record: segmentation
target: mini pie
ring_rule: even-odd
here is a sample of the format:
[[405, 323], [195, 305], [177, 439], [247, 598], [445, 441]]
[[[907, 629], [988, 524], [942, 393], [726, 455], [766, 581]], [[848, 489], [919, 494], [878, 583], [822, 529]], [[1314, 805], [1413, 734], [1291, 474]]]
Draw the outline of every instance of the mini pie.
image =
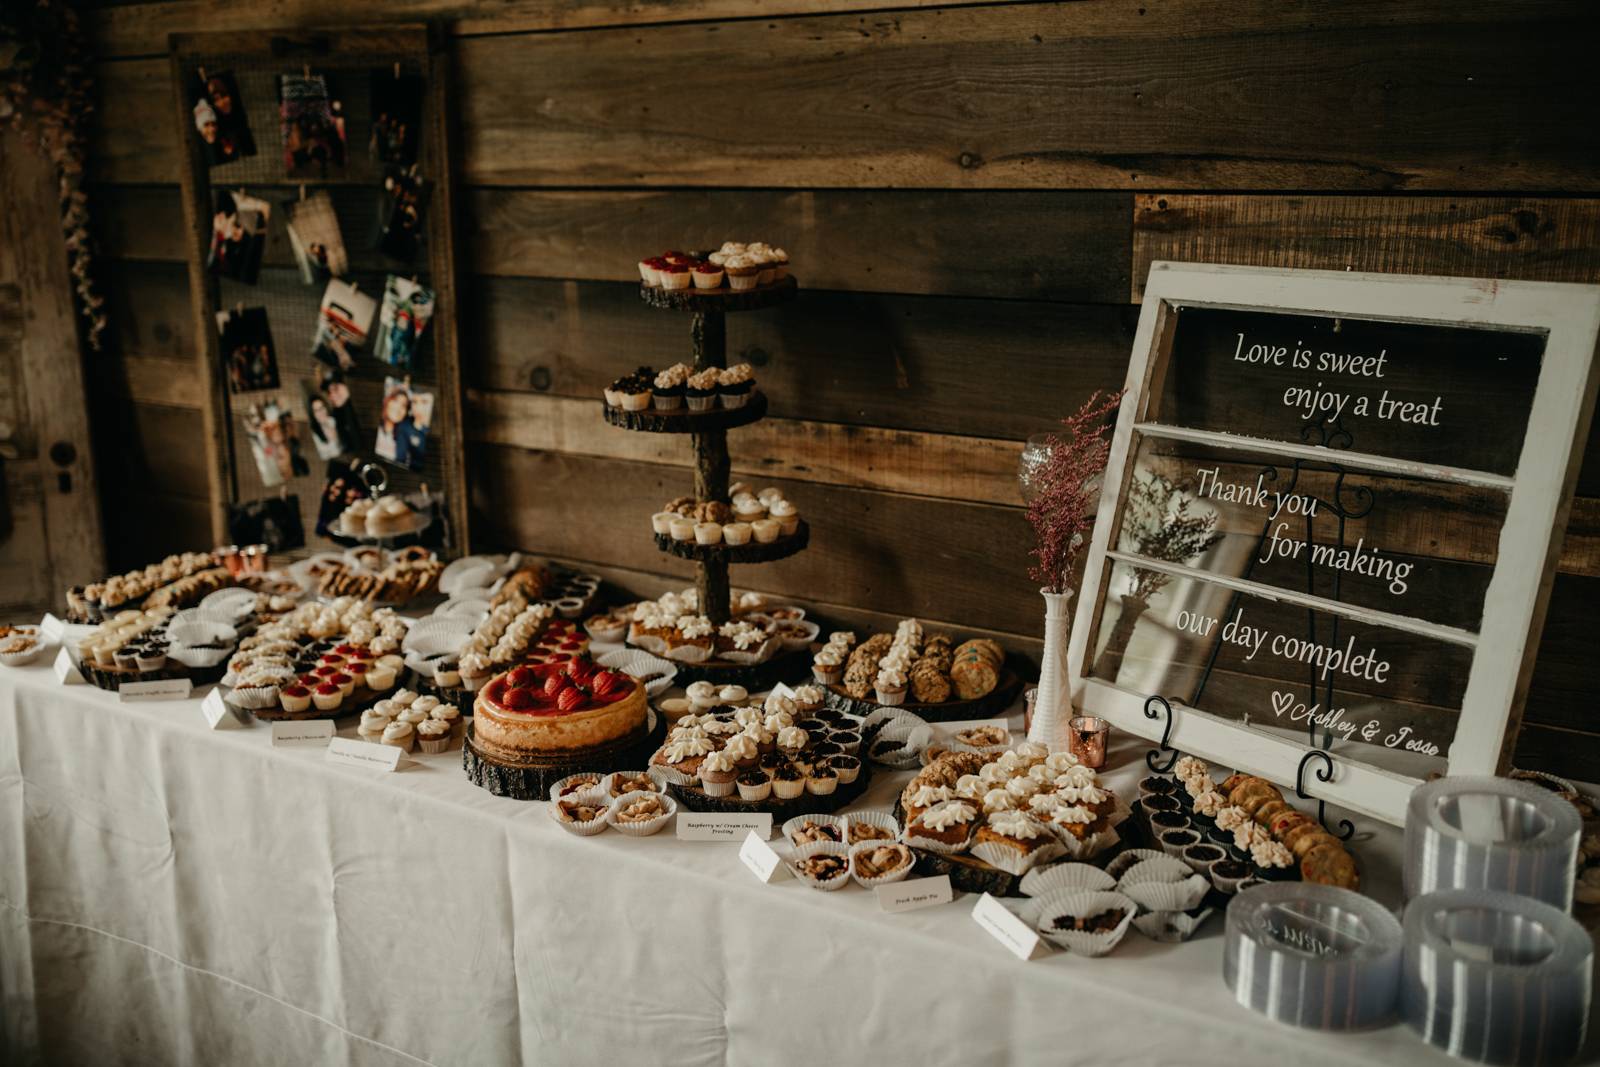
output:
[[889, 843], [858, 851], [853, 857], [856, 874], [862, 878], [871, 879], [886, 876], [902, 869], [914, 862], [914, 858], [909, 848], [904, 845], [896, 843]]

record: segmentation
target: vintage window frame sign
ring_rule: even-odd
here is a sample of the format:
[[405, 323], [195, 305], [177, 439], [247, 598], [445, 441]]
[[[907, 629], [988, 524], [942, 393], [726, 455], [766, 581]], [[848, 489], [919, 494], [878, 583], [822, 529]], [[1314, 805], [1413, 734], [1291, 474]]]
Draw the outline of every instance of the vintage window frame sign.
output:
[[[1446, 774], [1500, 774], [1509, 765], [1596, 395], [1596, 342], [1600, 332], [1600, 286], [1160, 262], [1151, 267], [1106, 472], [1067, 661], [1084, 714], [1100, 716], [1132, 734], [1160, 742], [1166, 722], [1144, 714], [1148, 696], [1089, 675], [1103, 618], [1109, 570], [1119, 561], [1146, 568], [1153, 562], [1117, 551], [1124, 503], [1142, 440], [1162, 437], [1234, 451], [1269, 454], [1286, 460], [1334, 461], [1350, 471], [1396, 474], [1507, 491], [1508, 503], [1480, 626], [1476, 634], [1178, 564], [1154, 563], [1155, 568], [1277, 601], [1286, 601], [1362, 622], [1401, 620], [1409, 632], [1471, 648], [1472, 659], [1453, 740], [1446, 753]], [[1516, 473], [1505, 476], [1370, 453], [1182, 427], [1157, 422], [1160, 389], [1173, 351], [1180, 309], [1202, 308], [1539, 333], [1546, 338]], [[1293, 788], [1309, 745], [1174, 701], [1168, 745]], [[1333, 754], [1335, 769], [1330, 781], [1305, 775], [1307, 794], [1394, 824], [1404, 824], [1407, 797], [1421, 779]]]

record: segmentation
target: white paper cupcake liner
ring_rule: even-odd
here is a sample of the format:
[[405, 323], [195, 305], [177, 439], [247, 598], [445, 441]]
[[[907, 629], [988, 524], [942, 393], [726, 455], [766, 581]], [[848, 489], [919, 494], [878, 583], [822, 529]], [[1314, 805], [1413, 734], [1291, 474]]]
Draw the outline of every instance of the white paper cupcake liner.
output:
[[1075, 860], [1087, 860], [1106, 852], [1120, 842], [1120, 836], [1115, 829], [1106, 829], [1085, 837], [1081, 839], [1057, 826], [1056, 835], [1064, 847], [1068, 856]]
[[871, 840], [860, 842], [853, 846], [849, 846], [850, 858], [850, 876], [860, 886], [871, 889], [879, 885], [886, 885], [904, 880], [912, 874], [916, 865], [915, 854], [911, 855], [911, 862], [887, 874], [871, 877], [865, 877], [858, 873], [855, 858], [856, 854], [879, 846], [899, 843], [884, 841]]
[[233, 689], [229, 695], [228, 701], [238, 707], [250, 710], [262, 709], [274, 706], [278, 700], [278, 686], [257, 686]]
[[1173, 943], [1185, 941], [1192, 937], [1215, 910], [1208, 908], [1194, 916], [1185, 911], [1154, 911], [1136, 916], [1133, 920], [1133, 925], [1143, 935], [1158, 942]]
[[[972, 838], [981, 819], [981, 814], [966, 824], [966, 836], [960, 843], [954, 844], [921, 836], [917, 832], [917, 825], [914, 820], [908, 823], [902, 835], [904, 843], [927, 851], [945, 854], [963, 853], [969, 848]], [[952, 803], [948, 801], [941, 803]]]
[[699, 779], [687, 774], [673, 767], [662, 765], [652, 765], [650, 773], [666, 784], [681, 786], [688, 786], [697, 785]]
[[[1035, 927], [1042, 936], [1053, 944], [1075, 954], [1091, 957], [1104, 956], [1114, 949], [1126, 934], [1137, 911], [1136, 903], [1118, 892], [1085, 892], [1065, 895], [1041, 913]], [[1113, 909], [1122, 909], [1126, 915], [1113, 931], [1102, 933], [1056, 930], [1053, 921], [1061, 916], [1089, 917]]]
[[169, 625], [168, 640], [171, 644], [193, 645], [212, 644], [232, 646], [238, 644], [239, 636], [234, 626], [221, 622], [197, 621]]
[[231, 648], [202, 648], [178, 644], [169, 647], [168, 657], [192, 669], [202, 669], [216, 666], [231, 654]]
[[435, 739], [425, 739], [419, 736], [417, 740], [417, 745], [424, 754], [439, 754], [448, 750], [452, 739], [450, 733]]
[[666, 648], [661, 654], [667, 659], [682, 663], [695, 664], [702, 663], [712, 656], [712, 648], [693, 644], [684, 644]]
[[1201, 875], [1191, 874], [1189, 878], [1176, 882], [1151, 881], [1135, 882], [1125, 878], [1118, 883], [1117, 890], [1137, 903], [1144, 910], [1154, 912], [1182, 912], [1197, 906], [1210, 888], [1210, 882]]
[[1064, 891], [1112, 891], [1116, 885], [1116, 879], [1106, 871], [1090, 864], [1070, 862], [1046, 866], [1037, 866], [1025, 874], [1019, 885], [1021, 892], [1028, 896], [1039, 897], [1048, 893]]
[[597, 790], [592, 790], [578, 793], [564, 799], [570, 802], [590, 802], [606, 809], [601, 815], [587, 822], [576, 822], [563, 819], [558, 805], [553, 802], [549, 809], [550, 816], [560, 827], [577, 836], [593, 836], [602, 832], [608, 827], [610, 810], [607, 804], [608, 798]]
[[0, 653], [0, 663], [12, 667], [23, 666], [37, 659], [44, 650], [44, 644], [36, 640], [33, 646], [23, 651], [15, 652]]
[[647, 770], [621, 770], [611, 772], [602, 777], [600, 787], [609, 798], [612, 794], [612, 788], [616, 780], [622, 778], [636, 778], [643, 775], [649, 778], [657, 787], [656, 792], [665, 792], [665, 785], [653, 774]]
[[1119, 884], [1133, 884], [1150, 882], [1161, 883], [1176, 883], [1185, 881], [1195, 874], [1181, 858], [1161, 854], [1147, 857], [1139, 861], [1121, 868], [1117, 875]]
[[787, 636], [780, 638], [781, 647], [787, 651], [798, 651], [808, 649], [816, 639], [821, 629], [816, 623], [803, 620], [797, 620], [797, 626], [804, 629], [806, 633], [793, 636]]
[[[850, 824], [860, 823], [874, 826], [889, 832], [890, 836], [889, 840], [899, 841], [903, 828], [891, 812], [869, 810], [849, 813], [846, 817]], [[848, 842], [848, 825], [846, 831], [846, 841]]]
[[1121, 852], [1108, 861], [1105, 868], [1106, 872], [1114, 878], [1118, 879], [1136, 864], [1148, 859], [1161, 858], [1167, 858], [1165, 853], [1157, 849], [1137, 848], [1131, 848]]
[[[843, 844], [832, 842], [813, 842], [798, 848], [793, 849], [790, 867], [796, 878], [812, 888], [824, 891], [835, 891], [842, 888], [851, 882], [853, 865], [849, 859], [849, 849]], [[804, 873], [797, 867], [800, 861], [821, 854], [838, 855], [846, 860], [845, 870], [837, 877], [824, 881], [815, 879]]]
[[803, 847], [794, 843], [791, 835], [807, 824], [829, 825], [838, 828], [841, 843], [846, 842], [847, 825], [848, 817], [840, 815], [815, 814], [798, 816], [789, 819], [781, 827], [783, 839], [796, 849]]
[[577, 793], [599, 792], [606, 783], [606, 775], [596, 775], [592, 772], [581, 772], [566, 776], [552, 783], [548, 791], [548, 795], [552, 802], [562, 798], [562, 790], [577, 780], [593, 777], [598, 778], [594, 784], [583, 786]]
[[622, 806], [630, 801], [632, 794], [614, 799], [605, 817], [609, 825], [620, 832], [631, 836], [640, 837], [653, 835], [663, 829], [677, 812], [677, 804], [669, 795], [657, 794], [666, 809], [664, 813], [651, 819], [639, 822], [620, 822], [617, 817]]
[[1021, 853], [998, 842], [986, 841], [973, 844], [970, 850], [972, 855], [995, 867], [1014, 875], [1024, 875], [1040, 865], [1049, 863], [1066, 854], [1066, 849], [1055, 835], [1047, 835], [1049, 839], [1028, 853]]

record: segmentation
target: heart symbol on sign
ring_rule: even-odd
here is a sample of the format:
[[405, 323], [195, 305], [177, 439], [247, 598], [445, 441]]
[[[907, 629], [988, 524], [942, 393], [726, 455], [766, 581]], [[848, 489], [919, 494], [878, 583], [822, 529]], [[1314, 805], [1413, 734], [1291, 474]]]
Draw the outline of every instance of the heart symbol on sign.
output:
[[1272, 705], [1276, 716], [1281, 718], [1285, 712], [1290, 710], [1293, 704], [1293, 694], [1286, 692], [1274, 691], [1271, 698]]

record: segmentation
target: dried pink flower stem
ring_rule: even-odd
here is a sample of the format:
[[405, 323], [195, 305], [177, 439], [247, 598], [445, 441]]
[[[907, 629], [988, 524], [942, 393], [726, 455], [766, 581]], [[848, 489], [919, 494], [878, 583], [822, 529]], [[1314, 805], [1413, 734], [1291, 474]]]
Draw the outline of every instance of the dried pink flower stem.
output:
[[1097, 390], [1076, 413], [1062, 420], [1062, 431], [1051, 436], [1048, 457], [1032, 478], [1038, 490], [1026, 513], [1037, 537], [1030, 574], [1046, 592], [1064, 592], [1082, 546], [1087, 543], [1094, 522], [1097, 491], [1092, 481], [1103, 472], [1110, 452], [1109, 430], [1124, 393], [1104, 394]]

